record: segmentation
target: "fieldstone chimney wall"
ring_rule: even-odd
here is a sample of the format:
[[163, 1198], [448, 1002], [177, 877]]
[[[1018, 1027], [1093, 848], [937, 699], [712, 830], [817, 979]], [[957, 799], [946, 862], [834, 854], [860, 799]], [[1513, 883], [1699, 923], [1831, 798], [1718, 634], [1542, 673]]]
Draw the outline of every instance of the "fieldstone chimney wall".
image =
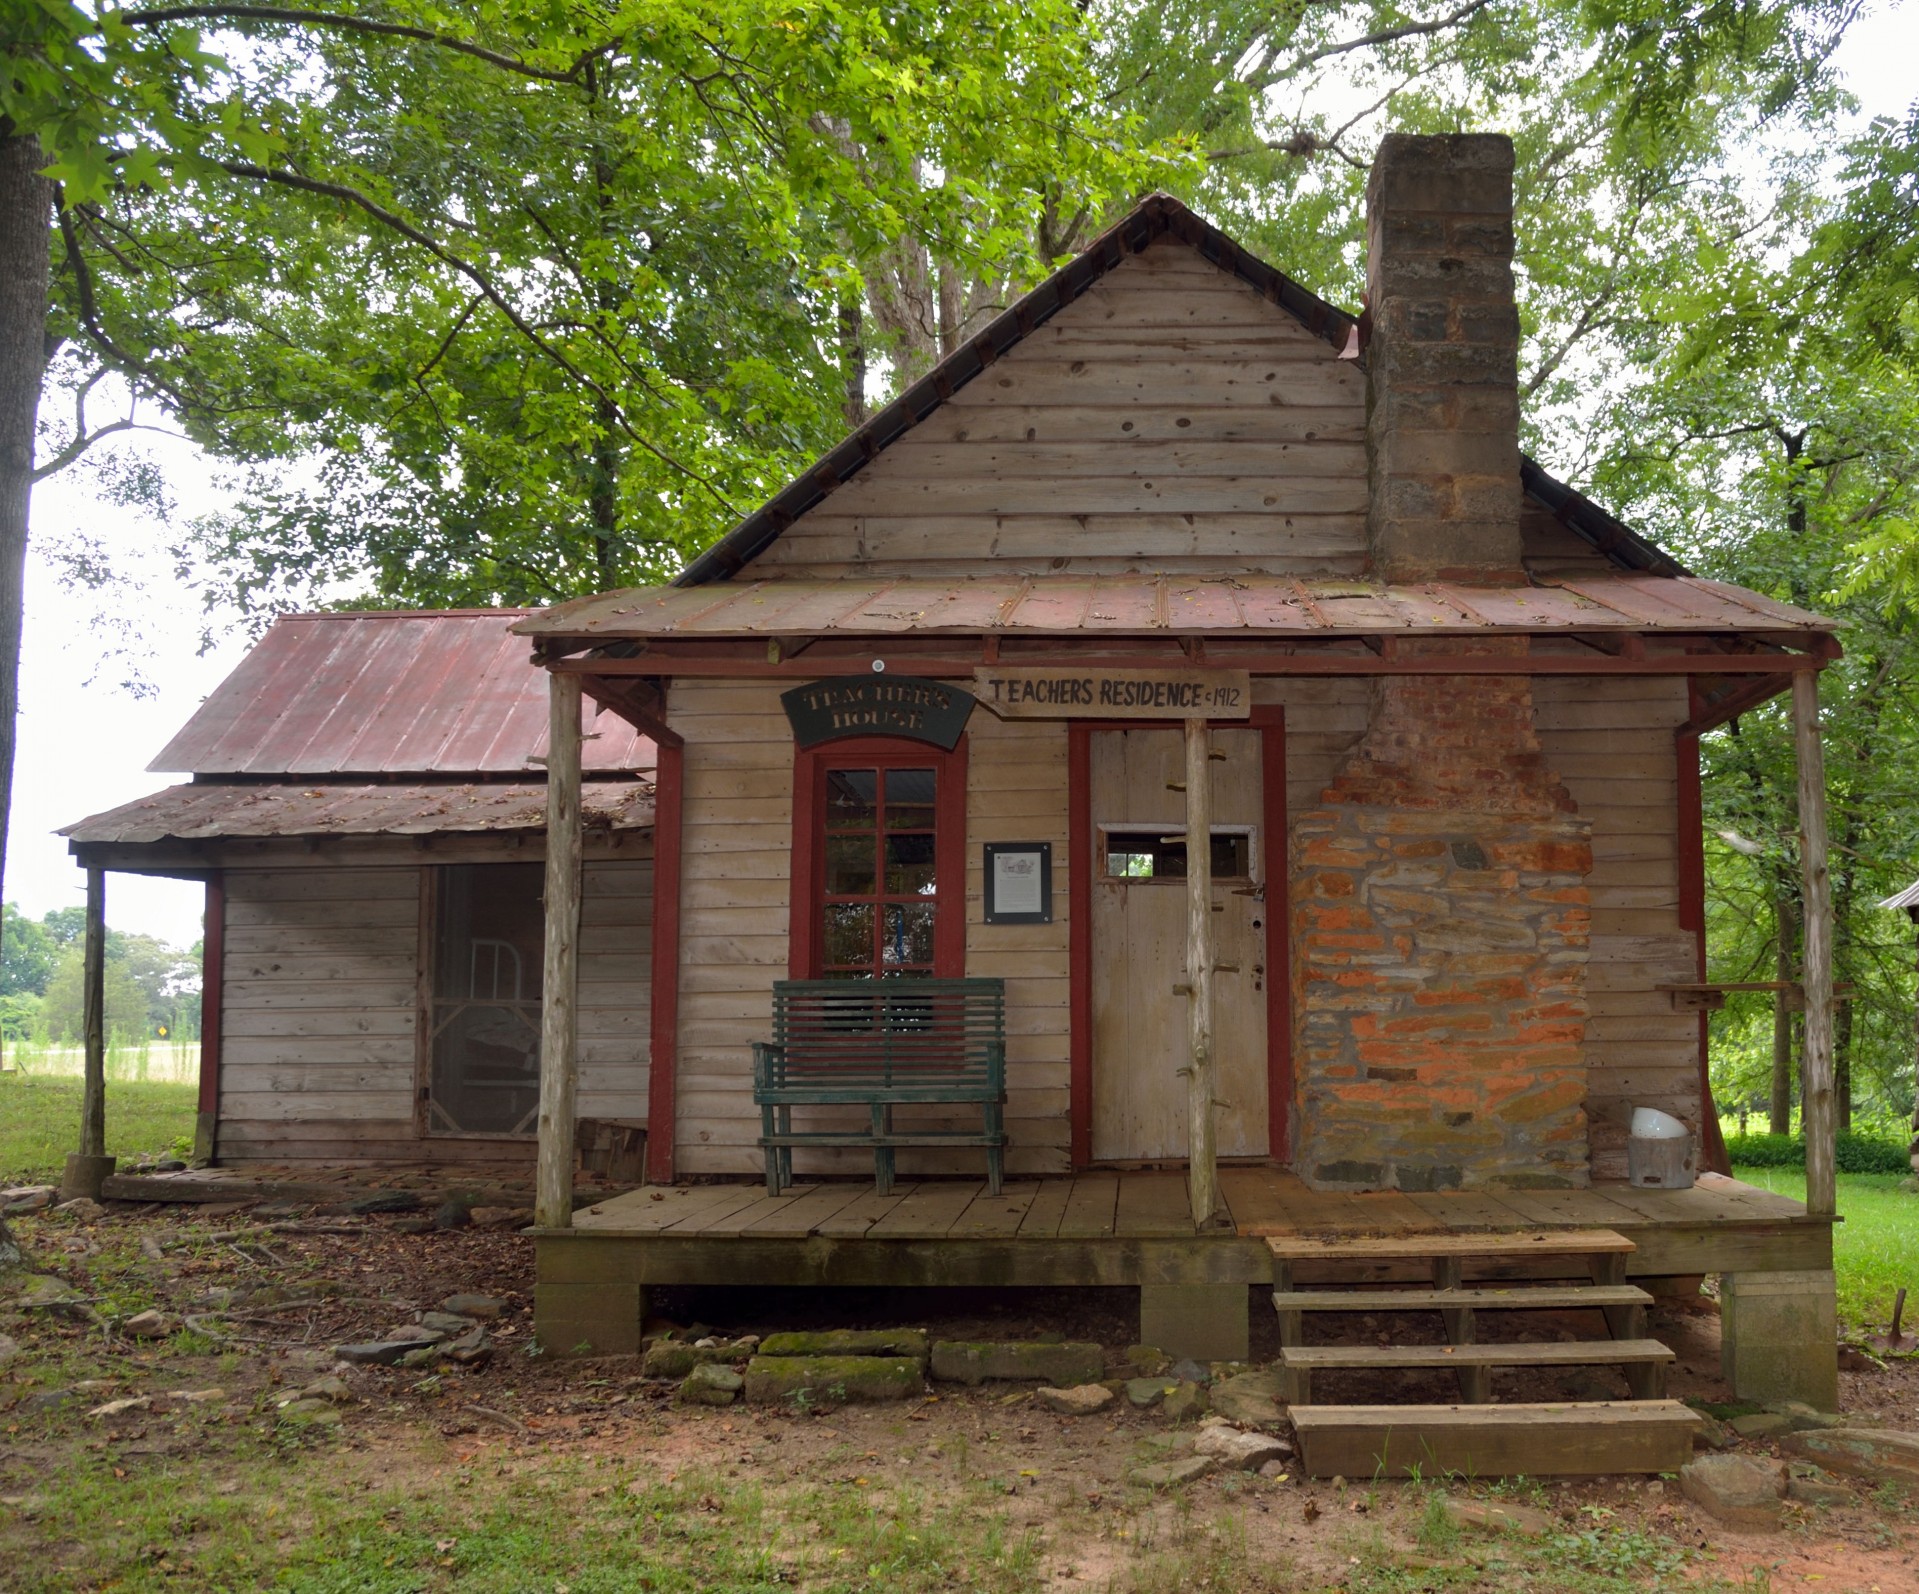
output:
[[[1317, 808], [1299, 816], [1292, 827], [1291, 901], [1298, 1108], [1295, 1170], [1318, 1188], [1429, 1190], [1496, 1186], [1563, 1187], [1589, 1183], [1584, 1040], [1592, 858], [1589, 826], [1543, 760], [1527, 676], [1404, 675], [1379, 679], [1369, 729]], [[1468, 638], [1400, 644], [1398, 657], [1465, 652], [1523, 657], [1525, 638]]]
[[1393, 583], [1451, 576], [1472, 580], [1521, 581], [1517, 363], [1519, 328], [1514, 296], [1512, 203], [1513, 145], [1504, 135], [1387, 136], [1380, 147], [1368, 184], [1368, 292], [1371, 332], [1367, 347], [1370, 558], [1374, 574]]

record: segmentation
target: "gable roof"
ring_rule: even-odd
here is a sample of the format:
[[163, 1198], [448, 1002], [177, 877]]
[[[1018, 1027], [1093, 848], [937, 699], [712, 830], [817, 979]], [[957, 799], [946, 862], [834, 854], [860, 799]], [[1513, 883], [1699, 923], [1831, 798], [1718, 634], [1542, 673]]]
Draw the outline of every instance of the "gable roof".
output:
[[[536, 763], [547, 746], [548, 683], [511, 627], [535, 610], [351, 612], [282, 615], [148, 767], [203, 776], [507, 776], [540, 779]], [[631, 772], [655, 767], [654, 744], [619, 717], [602, 711], [590, 725], [583, 765], [588, 772]]]
[[[732, 578], [793, 524], [857, 474], [871, 461], [1122, 262], [1164, 236], [1185, 242], [1219, 270], [1248, 285], [1338, 351], [1354, 342], [1358, 319], [1324, 300], [1242, 248], [1171, 195], [1156, 192], [1096, 238], [1085, 250], [1001, 313], [685, 567], [670, 585], [687, 588]], [[1523, 455], [1519, 462], [1524, 493], [1619, 569], [1661, 576], [1685, 576], [1686, 568]]]

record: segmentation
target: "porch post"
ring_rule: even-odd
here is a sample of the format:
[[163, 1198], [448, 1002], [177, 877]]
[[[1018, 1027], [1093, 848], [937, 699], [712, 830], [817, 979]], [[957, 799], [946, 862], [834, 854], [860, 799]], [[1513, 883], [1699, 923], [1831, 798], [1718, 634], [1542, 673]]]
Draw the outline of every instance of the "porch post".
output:
[[1792, 675], [1792, 702], [1798, 777], [1798, 800], [1804, 919], [1803, 983], [1805, 1004], [1802, 1073], [1808, 1211], [1816, 1216], [1836, 1213], [1834, 1124], [1833, 928], [1828, 859], [1825, 781], [1819, 719], [1818, 672], [1805, 669]]
[[575, 1149], [577, 1058], [577, 945], [580, 916], [582, 859], [581, 802], [582, 719], [582, 676], [550, 672], [550, 725], [547, 770], [545, 928], [535, 1224], [543, 1228], [571, 1227]]
[[1210, 735], [1204, 718], [1189, 718], [1184, 721], [1186, 761], [1186, 842], [1188, 885], [1188, 941], [1187, 954], [1190, 1030], [1190, 1056], [1188, 1065], [1189, 1149], [1189, 1198], [1195, 1227], [1207, 1227], [1219, 1207], [1215, 1127], [1216, 1061], [1213, 1054], [1213, 987], [1215, 940], [1213, 927], [1210, 837]]
[[83, 1090], [78, 1151], [67, 1158], [60, 1191], [63, 1198], [100, 1198], [106, 1177], [112, 1172], [113, 1162], [105, 1153], [104, 1091], [105, 1035], [104, 1002], [104, 868], [87, 866], [83, 949]]

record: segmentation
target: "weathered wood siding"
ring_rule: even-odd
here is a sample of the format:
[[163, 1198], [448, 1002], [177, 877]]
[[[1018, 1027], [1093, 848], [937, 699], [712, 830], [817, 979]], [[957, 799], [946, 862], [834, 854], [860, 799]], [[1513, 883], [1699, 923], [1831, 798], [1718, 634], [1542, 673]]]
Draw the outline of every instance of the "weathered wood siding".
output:
[[788, 530], [755, 561], [755, 575], [913, 569], [918, 574], [975, 571], [983, 561], [1002, 571], [1153, 569], [1169, 572], [1229, 568], [1357, 575], [1365, 548], [1364, 379], [1358, 368], [1291, 316], [1178, 241], [1164, 238], [1114, 269]]
[[[414, 1106], [418, 1070], [422, 887], [420, 867], [325, 867], [226, 871], [224, 1018], [217, 1152], [221, 1160], [308, 1160], [518, 1161], [531, 1159], [533, 1142], [416, 1136]], [[595, 1116], [645, 1116], [652, 868], [650, 859], [586, 864], [582, 913], [580, 1112]], [[538, 847], [513, 854], [518, 861], [538, 856]]]

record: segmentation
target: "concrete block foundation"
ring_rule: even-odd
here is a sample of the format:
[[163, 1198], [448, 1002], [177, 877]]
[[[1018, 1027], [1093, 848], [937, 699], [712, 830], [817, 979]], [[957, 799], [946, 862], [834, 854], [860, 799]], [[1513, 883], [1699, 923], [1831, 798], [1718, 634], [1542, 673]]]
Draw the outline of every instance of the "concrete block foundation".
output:
[[637, 1355], [641, 1352], [641, 1329], [645, 1308], [645, 1290], [637, 1284], [612, 1282], [573, 1283], [541, 1282], [535, 1286], [535, 1331], [545, 1353], [553, 1357]]
[[1769, 1401], [1800, 1400], [1824, 1412], [1837, 1407], [1837, 1333], [1835, 1276], [1831, 1270], [1726, 1274], [1721, 1287], [1722, 1373], [1739, 1400]]
[[1140, 1344], [1157, 1347], [1171, 1357], [1208, 1361], [1244, 1361], [1250, 1354], [1249, 1296], [1246, 1284], [1145, 1285], [1140, 1288]]

